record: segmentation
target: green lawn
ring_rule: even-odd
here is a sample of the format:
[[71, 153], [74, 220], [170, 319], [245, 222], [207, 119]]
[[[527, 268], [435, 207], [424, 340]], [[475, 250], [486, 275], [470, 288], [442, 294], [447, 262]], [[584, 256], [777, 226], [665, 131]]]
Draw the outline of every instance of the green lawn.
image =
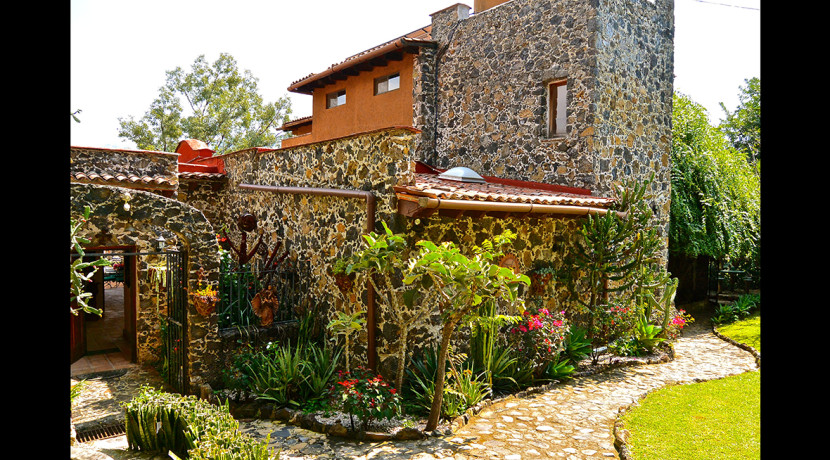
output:
[[741, 343], [751, 346], [760, 353], [760, 325], [761, 321], [760, 316], [760, 312], [755, 312], [746, 319], [725, 325], [718, 326], [718, 330], [721, 334]]
[[[717, 460], [760, 459], [760, 370], [711, 381], [667, 387], [650, 394], [622, 417], [625, 427], [632, 433], [627, 445], [637, 460]], [[719, 327], [720, 332], [740, 342], [749, 344], [760, 351], [760, 313], [727, 328]]]

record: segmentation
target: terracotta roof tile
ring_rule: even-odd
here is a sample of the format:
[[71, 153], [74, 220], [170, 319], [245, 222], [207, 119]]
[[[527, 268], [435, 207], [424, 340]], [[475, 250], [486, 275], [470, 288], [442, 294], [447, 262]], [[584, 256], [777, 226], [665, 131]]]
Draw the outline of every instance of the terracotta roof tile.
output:
[[174, 176], [140, 176], [132, 174], [115, 173], [115, 174], [91, 172], [75, 172], [70, 174], [70, 180], [74, 182], [116, 186], [132, 188], [174, 189], [178, 186], [178, 179]]
[[580, 206], [606, 208], [615, 201], [611, 198], [597, 197], [589, 195], [548, 190], [543, 189], [540, 183], [538, 188], [533, 186], [532, 182], [525, 182], [526, 186], [521, 186], [490, 182], [482, 183], [467, 183], [437, 178], [436, 174], [422, 173], [415, 173], [414, 178], [414, 183], [395, 187], [396, 192], [425, 197], [443, 199], [519, 203]]

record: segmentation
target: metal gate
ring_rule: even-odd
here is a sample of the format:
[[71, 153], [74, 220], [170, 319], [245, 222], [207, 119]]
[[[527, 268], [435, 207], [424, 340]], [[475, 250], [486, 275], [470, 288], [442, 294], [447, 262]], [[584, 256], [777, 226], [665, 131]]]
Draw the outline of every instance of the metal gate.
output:
[[186, 336], [187, 318], [187, 303], [186, 290], [187, 282], [186, 259], [185, 253], [176, 251], [169, 251], [164, 254], [167, 260], [166, 280], [167, 284], [167, 307], [165, 349], [166, 376], [167, 382], [173, 390], [182, 394], [187, 394], [186, 363], [186, 356], [187, 340]]
[[[85, 258], [91, 259], [136, 256], [152, 256], [164, 259], [167, 309], [167, 313], [163, 320], [163, 334], [162, 338], [164, 350], [163, 355], [165, 380], [174, 391], [185, 394], [187, 390], [186, 367], [187, 345], [186, 333], [187, 321], [187, 303], [186, 288], [187, 284], [186, 253], [174, 250], [170, 250], [162, 252], [130, 252], [117, 249], [107, 252], [85, 252]], [[74, 260], [78, 255], [72, 254], [70, 260]], [[105, 283], [107, 279], [105, 274]]]

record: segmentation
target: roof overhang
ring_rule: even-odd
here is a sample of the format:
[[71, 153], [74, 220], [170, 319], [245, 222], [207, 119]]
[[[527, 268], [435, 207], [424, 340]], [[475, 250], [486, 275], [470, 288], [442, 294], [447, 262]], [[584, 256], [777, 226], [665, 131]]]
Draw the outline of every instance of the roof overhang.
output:
[[442, 170], [418, 163], [412, 184], [395, 186], [398, 213], [411, 218], [422, 218], [435, 215], [458, 218], [462, 216], [479, 217], [487, 215], [494, 217], [575, 217], [591, 215], [603, 215], [614, 211], [610, 209], [615, 199], [592, 196], [589, 190], [580, 188], [483, 176], [486, 183], [466, 183], [441, 179], [438, 175]]
[[310, 75], [293, 83], [288, 87], [288, 91], [304, 94], [312, 94], [315, 89], [343, 80], [356, 75], [363, 71], [367, 71], [379, 66], [383, 66], [392, 61], [402, 60], [404, 55], [408, 53], [415, 54], [419, 53], [421, 47], [437, 47], [437, 43], [430, 39], [430, 27], [426, 27], [355, 55], [337, 64], [333, 65], [324, 71]]

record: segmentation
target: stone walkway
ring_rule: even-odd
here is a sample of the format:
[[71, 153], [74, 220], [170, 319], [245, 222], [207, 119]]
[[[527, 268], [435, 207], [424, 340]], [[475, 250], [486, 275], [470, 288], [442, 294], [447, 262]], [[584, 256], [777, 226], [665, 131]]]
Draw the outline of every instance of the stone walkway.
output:
[[[650, 392], [665, 386], [715, 379], [759, 369], [752, 354], [720, 339], [714, 335], [708, 322], [699, 320], [688, 327], [675, 346], [675, 359], [667, 363], [616, 368], [595, 375], [578, 377], [557, 385], [547, 391], [523, 399], [509, 398], [487, 407], [465, 426], [452, 435], [417, 441], [371, 443], [343, 440], [270, 420], [241, 421], [240, 428], [249, 435], [263, 438], [271, 432], [270, 447], [281, 451], [280, 459], [353, 459], [357, 460], [398, 459], [430, 460], [435, 459], [502, 459], [506, 460], [543, 459], [620, 459], [614, 445], [613, 425], [621, 408], [628, 407]], [[126, 438], [122, 437], [82, 445], [86, 452], [95, 449], [94, 445], [105, 446], [95, 454], [106, 452], [106, 456], [72, 456], [79, 459], [142, 459], [165, 458], [148, 455], [118, 456], [119, 441], [126, 449]]]

